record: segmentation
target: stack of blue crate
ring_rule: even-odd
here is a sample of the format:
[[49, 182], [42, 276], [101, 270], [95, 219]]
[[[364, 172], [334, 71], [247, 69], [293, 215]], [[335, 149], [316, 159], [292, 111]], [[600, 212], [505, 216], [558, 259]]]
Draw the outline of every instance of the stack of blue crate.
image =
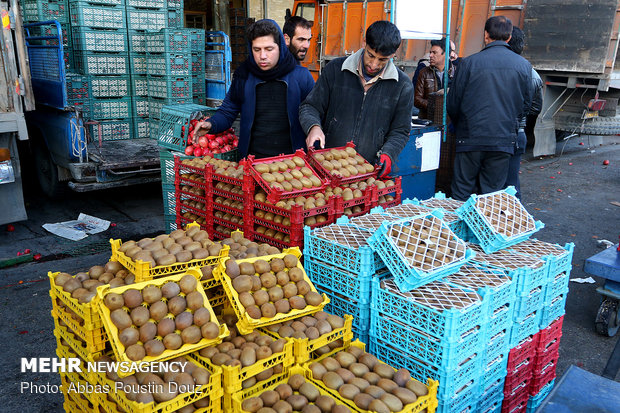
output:
[[201, 29], [190, 29], [191, 42], [191, 58], [192, 67], [191, 71], [192, 77], [192, 92], [193, 102], [200, 105], [206, 105], [206, 90], [205, 67], [206, 52], [205, 39], [205, 31]]

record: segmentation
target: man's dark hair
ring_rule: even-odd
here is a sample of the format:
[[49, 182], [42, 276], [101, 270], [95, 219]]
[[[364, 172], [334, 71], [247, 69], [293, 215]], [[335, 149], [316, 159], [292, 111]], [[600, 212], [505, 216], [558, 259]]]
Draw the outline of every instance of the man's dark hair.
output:
[[507, 41], [511, 35], [513, 26], [511, 21], [506, 16], [493, 16], [486, 20], [484, 29], [492, 40], [498, 40]]
[[312, 29], [312, 23], [306, 19], [302, 17], [298, 16], [292, 16], [286, 21], [283, 27], [283, 33], [287, 35], [292, 39], [294, 36], [297, 27], [301, 27], [305, 29]]
[[430, 45], [431, 43], [431, 47], [436, 46], [440, 47], [442, 49], [442, 53], [445, 53], [445, 46], [446, 38], [443, 38], [439, 40], [431, 40]]
[[518, 27], [514, 26], [512, 30], [512, 34], [508, 44], [515, 54], [521, 55], [523, 50], [525, 41], [525, 37], [523, 31]]
[[388, 21], [377, 21], [370, 25], [366, 31], [366, 44], [371, 48], [382, 55], [387, 56], [396, 52], [401, 42], [400, 30], [392, 23]]
[[279, 45], [280, 36], [280, 32], [278, 28], [273, 21], [265, 19], [259, 20], [253, 23], [247, 28], [246, 35], [248, 42], [252, 43], [253, 40], [260, 37], [271, 35], [273, 38], [275, 43]]

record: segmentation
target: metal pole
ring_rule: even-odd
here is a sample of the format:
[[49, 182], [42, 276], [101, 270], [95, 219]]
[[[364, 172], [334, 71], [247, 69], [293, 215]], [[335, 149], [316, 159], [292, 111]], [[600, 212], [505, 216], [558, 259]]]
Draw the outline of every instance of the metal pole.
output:
[[444, 85], [443, 106], [442, 117], [443, 137], [443, 142], [446, 142], [447, 124], [447, 116], [446, 112], [447, 108], [447, 101], [448, 81], [449, 77], [448, 75], [450, 60], [449, 58], [450, 54], [450, 37], [451, 15], [451, 1], [449, 0], [447, 3], [447, 10], [446, 33], [445, 59], [444, 74]]

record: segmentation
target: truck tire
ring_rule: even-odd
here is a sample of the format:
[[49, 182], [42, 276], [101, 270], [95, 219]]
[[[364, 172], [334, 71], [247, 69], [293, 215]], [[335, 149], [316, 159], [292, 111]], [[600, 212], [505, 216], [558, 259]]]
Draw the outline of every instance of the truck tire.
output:
[[554, 119], [555, 123], [555, 128], [558, 130], [587, 135], [613, 135], [620, 134], [620, 116], [610, 117], [602, 117], [587, 119], [585, 121], [579, 116], [559, 116]]
[[59, 181], [58, 167], [54, 163], [50, 154], [44, 142], [38, 141], [33, 144], [32, 150], [35, 163], [36, 175], [40, 186], [43, 193], [52, 199], [59, 199], [66, 193], [67, 189], [66, 183]]

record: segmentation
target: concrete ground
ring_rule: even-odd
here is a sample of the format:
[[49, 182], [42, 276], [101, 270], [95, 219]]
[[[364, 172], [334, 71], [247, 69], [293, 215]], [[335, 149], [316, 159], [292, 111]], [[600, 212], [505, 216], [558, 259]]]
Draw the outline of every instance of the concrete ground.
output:
[[[30, 390], [20, 390], [23, 382], [31, 389], [43, 390], [35, 385], [60, 384], [58, 375], [51, 373], [20, 373], [20, 357], [55, 357], [56, 343], [52, 333], [53, 325], [47, 277], [48, 271], [63, 271], [72, 273], [106, 262], [110, 255], [108, 240], [112, 238], [134, 239], [164, 231], [161, 190], [158, 184], [83, 194], [70, 193], [60, 201], [51, 201], [40, 195], [35, 183], [27, 181], [25, 185], [29, 220], [15, 224], [14, 233], [0, 227], [0, 257], [12, 257], [27, 248], [43, 255], [43, 260], [0, 270], [0, 341], [3, 345], [3, 355], [0, 361], [0, 379], [5, 385], [0, 388], [1, 411], [44, 412], [62, 412], [62, 394], [34, 393]], [[542, 240], [562, 244], [574, 241], [575, 248], [571, 278], [588, 276], [583, 271], [583, 260], [601, 250], [597, 242], [603, 239], [617, 242], [620, 235], [620, 208], [609, 202], [620, 201], [620, 137], [607, 137], [602, 146], [579, 145], [581, 138], [575, 137], [566, 142], [559, 142], [556, 156], [539, 159], [526, 154], [523, 160], [521, 178], [524, 205], [538, 219], [547, 225], [535, 236]], [[599, 375], [618, 338], [601, 337], [594, 330], [594, 321], [601, 299], [595, 291], [601, 280], [596, 278], [597, 285], [570, 283], [557, 373], [561, 375], [572, 363]], [[117, 225], [102, 233], [74, 242], [57, 237], [43, 230], [42, 224], [76, 219], [80, 212], [112, 221]], [[603, 165], [604, 160], [610, 160], [608, 167]]]

